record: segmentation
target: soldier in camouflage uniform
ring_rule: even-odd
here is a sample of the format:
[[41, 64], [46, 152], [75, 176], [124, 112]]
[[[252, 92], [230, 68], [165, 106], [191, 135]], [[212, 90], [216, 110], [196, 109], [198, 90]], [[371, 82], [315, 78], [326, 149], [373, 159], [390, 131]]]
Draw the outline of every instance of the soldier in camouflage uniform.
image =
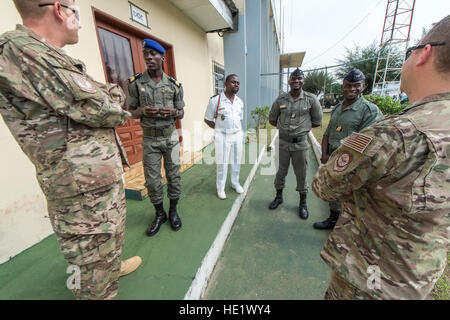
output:
[[[331, 114], [331, 118], [323, 137], [322, 142], [322, 152], [321, 161], [324, 165], [328, 160], [329, 156], [340, 146], [340, 141], [354, 132], [358, 132], [382, 118], [383, 116], [379, 108], [374, 104], [368, 101], [361, 95], [365, 88], [365, 76], [359, 69], [354, 69], [346, 75], [343, 81], [342, 90], [344, 97], [344, 101], [338, 104], [333, 110]], [[319, 229], [332, 229], [338, 219], [341, 212], [341, 201], [337, 200], [329, 203], [330, 211], [330, 215], [325, 221], [313, 223], [314, 228]]]
[[343, 141], [341, 146], [332, 154], [327, 164], [319, 169], [313, 181], [313, 192], [325, 201], [343, 200], [342, 214], [321, 252], [322, 257], [332, 270], [332, 280], [325, 296], [328, 299], [425, 299], [444, 271], [447, 261], [447, 252], [449, 248], [450, 212], [450, 62], [450, 16], [447, 16], [432, 28], [419, 45], [408, 49], [402, 71], [401, 90], [407, 94], [412, 104], [397, 114], [380, 121], [358, 133], [354, 133]]
[[24, 152], [35, 166], [39, 184], [48, 202], [48, 211], [50, 220], [63, 254], [69, 264], [79, 266], [81, 273], [80, 287], [73, 290], [77, 299], [111, 299], [117, 295], [119, 276], [134, 270], [139, 265], [140, 257], [135, 257], [121, 265], [120, 261], [124, 237], [125, 217], [125, 200], [122, 179], [123, 172], [121, 159], [126, 160], [114, 127], [123, 124], [131, 115], [121, 107], [125, 104], [125, 95], [118, 85], [105, 85], [97, 82], [87, 75], [84, 63], [70, 57], [60, 49], [65, 45], [78, 43], [79, 12], [73, 1], [57, 2], [40, 6], [43, 1], [14, 0], [25, 25], [17, 25], [17, 29], [0, 35], [0, 111], [6, 124]]
[[147, 189], [152, 203], [156, 209], [155, 217], [147, 230], [147, 236], [154, 236], [159, 230], [161, 225], [167, 221], [167, 217], [163, 207], [163, 189], [161, 173], [161, 159], [164, 158], [164, 166], [168, 183], [168, 197], [170, 201], [169, 218], [172, 229], [177, 232], [181, 227], [181, 221], [177, 212], [177, 206], [181, 193], [180, 160], [180, 151], [179, 136], [175, 126], [175, 121], [184, 117], [183, 89], [180, 83], [163, 72], [163, 65], [165, 49], [154, 40], [146, 39], [143, 42], [143, 53], [147, 68], [146, 72], [134, 76], [129, 79], [129, 105], [133, 118], [139, 118], [143, 131], [143, 163]]
[[269, 206], [269, 209], [274, 210], [283, 202], [282, 192], [285, 186], [285, 178], [288, 173], [291, 158], [297, 181], [297, 190], [300, 194], [299, 215], [301, 219], [307, 219], [309, 214], [307, 210], [307, 206], [306, 201], [308, 189], [306, 182], [306, 178], [310, 146], [307, 140], [307, 136], [312, 127], [317, 127], [321, 125], [322, 119], [322, 109], [318, 100], [315, 95], [302, 90], [304, 82], [304, 74], [298, 67], [290, 76], [289, 84], [291, 89], [290, 93], [283, 93], [276, 99], [272, 106], [269, 116], [269, 122], [279, 130], [278, 158], [278, 168], [275, 180], [276, 197]]

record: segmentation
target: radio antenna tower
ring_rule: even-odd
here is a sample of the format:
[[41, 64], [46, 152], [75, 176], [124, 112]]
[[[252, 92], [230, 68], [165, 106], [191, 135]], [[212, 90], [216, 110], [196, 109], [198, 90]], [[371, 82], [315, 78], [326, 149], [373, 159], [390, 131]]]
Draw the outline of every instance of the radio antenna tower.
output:
[[[400, 94], [400, 86], [401, 66], [404, 59], [404, 55], [409, 43], [411, 26], [415, 4], [415, 0], [387, 0], [386, 12], [376, 67], [372, 91], [384, 97], [387, 93], [394, 94]], [[382, 60], [385, 60], [384, 64]]]

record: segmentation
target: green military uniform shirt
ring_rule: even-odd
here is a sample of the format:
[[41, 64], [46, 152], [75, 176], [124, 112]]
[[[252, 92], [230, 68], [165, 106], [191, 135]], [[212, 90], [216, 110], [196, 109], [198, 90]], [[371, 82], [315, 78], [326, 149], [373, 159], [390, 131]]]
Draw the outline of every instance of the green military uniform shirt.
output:
[[328, 126], [323, 136], [328, 136], [328, 142], [333, 150], [337, 149], [341, 143], [340, 141], [354, 132], [359, 132], [363, 129], [379, 120], [384, 116], [376, 105], [368, 101], [364, 97], [360, 97], [357, 101], [342, 111], [343, 102], [339, 103], [333, 110], [331, 114], [331, 118]]
[[[343, 200], [343, 212], [320, 255], [332, 269], [348, 282], [374, 297], [384, 299], [424, 299], [430, 292], [434, 284], [441, 276], [447, 263], [447, 252], [450, 247], [450, 141], [450, 92], [429, 96], [413, 104], [398, 114], [384, 119], [369, 127], [344, 139], [341, 147], [334, 152], [326, 165], [320, 167], [312, 182], [313, 192], [323, 200], [332, 201], [339, 199]], [[374, 266], [380, 269], [380, 288], [368, 286]]]
[[[180, 110], [184, 108], [185, 104], [183, 100], [183, 90], [182, 85], [175, 80], [164, 73], [160, 82], [156, 84], [150, 77], [149, 73], [147, 71], [134, 81], [130, 80], [129, 89], [129, 105], [130, 109], [134, 110], [141, 107], [148, 106], [152, 106], [160, 108], [167, 106]], [[161, 116], [153, 117], [148, 117], [142, 116], [141, 121], [141, 127], [158, 128], [167, 127], [174, 124], [176, 120], [175, 117], [169, 117], [165, 118]]]
[[66, 53], [24, 26], [18, 24], [17, 29], [0, 35], [0, 112], [6, 124], [24, 152], [35, 166], [39, 184], [48, 200], [53, 200], [71, 197], [121, 181], [123, 172], [121, 157], [124, 162], [126, 157], [114, 128], [124, 123], [132, 115], [121, 108], [125, 102], [125, 95], [118, 85], [106, 85], [97, 82], [87, 75], [84, 64], [80, 61], [69, 57]]
[[[277, 127], [279, 131], [280, 141], [280, 148], [287, 149], [290, 151], [296, 151], [308, 149], [309, 145], [307, 141], [306, 136], [313, 126], [319, 126], [322, 121], [322, 109], [316, 96], [308, 92], [302, 90], [300, 96], [295, 99], [288, 93], [281, 94], [275, 101], [272, 106], [269, 116], [269, 121], [277, 121]], [[296, 143], [286, 142], [292, 138], [302, 138]]]

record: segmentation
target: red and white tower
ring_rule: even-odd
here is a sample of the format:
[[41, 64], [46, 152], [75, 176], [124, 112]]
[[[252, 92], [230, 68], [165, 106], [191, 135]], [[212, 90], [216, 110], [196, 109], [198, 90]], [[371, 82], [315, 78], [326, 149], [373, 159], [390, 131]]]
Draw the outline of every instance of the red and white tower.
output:
[[404, 59], [404, 54], [408, 46], [410, 38], [410, 34], [415, 4], [415, 0], [387, 0], [387, 4], [379, 52], [374, 77], [373, 88], [373, 92], [383, 96], [387, 94], [400, 94], [399, 83], [400, 85], [401, 65]]

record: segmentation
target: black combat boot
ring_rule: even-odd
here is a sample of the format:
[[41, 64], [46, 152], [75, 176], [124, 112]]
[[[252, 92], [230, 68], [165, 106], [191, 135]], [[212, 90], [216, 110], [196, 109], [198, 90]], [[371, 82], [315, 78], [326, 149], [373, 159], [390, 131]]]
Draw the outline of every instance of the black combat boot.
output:
[[305, 193], [300, 193], [300, 199], [299, 210], [299, 214], [300, 218], [305, 219], [307, 219], [309, 215], [307, 208], [307, 201], [306, 203], [307, 194]]
[[274, 200], [273, 200], [269, 206], [269, 209], [273, 210], [277, 208], [279, 205], [283, 203], [283, 199], [282, 194], [283, 189], [280, 189], [276, 190], [276, 196]]
[[161, 204], [154, 205], [156, 210], [156, 214], [154, 219], [150, 226], [149, 226], [147, 230], [147, 234], [148, 236], [152, 236], [156, 234], [159, 230], [161, 225], [167, 221], [167, 217], [163, 207], [163, 203], [159, 203]]
[[169, 218], [171, 226], [174, 231], [178, 231], [181, 227], [182, 225], [180, 217], [178, 215], [176, 207], [177, 207], [178, 199], [171, 199], [170, 201]]
[[325, 220], [321, 222], [318, 222], [314, 223], [313, 227], [316, 229], [324, 230], [327, 229], [333, 229], [339, 217], [340, 213], [337, 211], [330, 210], [330, 216]]

